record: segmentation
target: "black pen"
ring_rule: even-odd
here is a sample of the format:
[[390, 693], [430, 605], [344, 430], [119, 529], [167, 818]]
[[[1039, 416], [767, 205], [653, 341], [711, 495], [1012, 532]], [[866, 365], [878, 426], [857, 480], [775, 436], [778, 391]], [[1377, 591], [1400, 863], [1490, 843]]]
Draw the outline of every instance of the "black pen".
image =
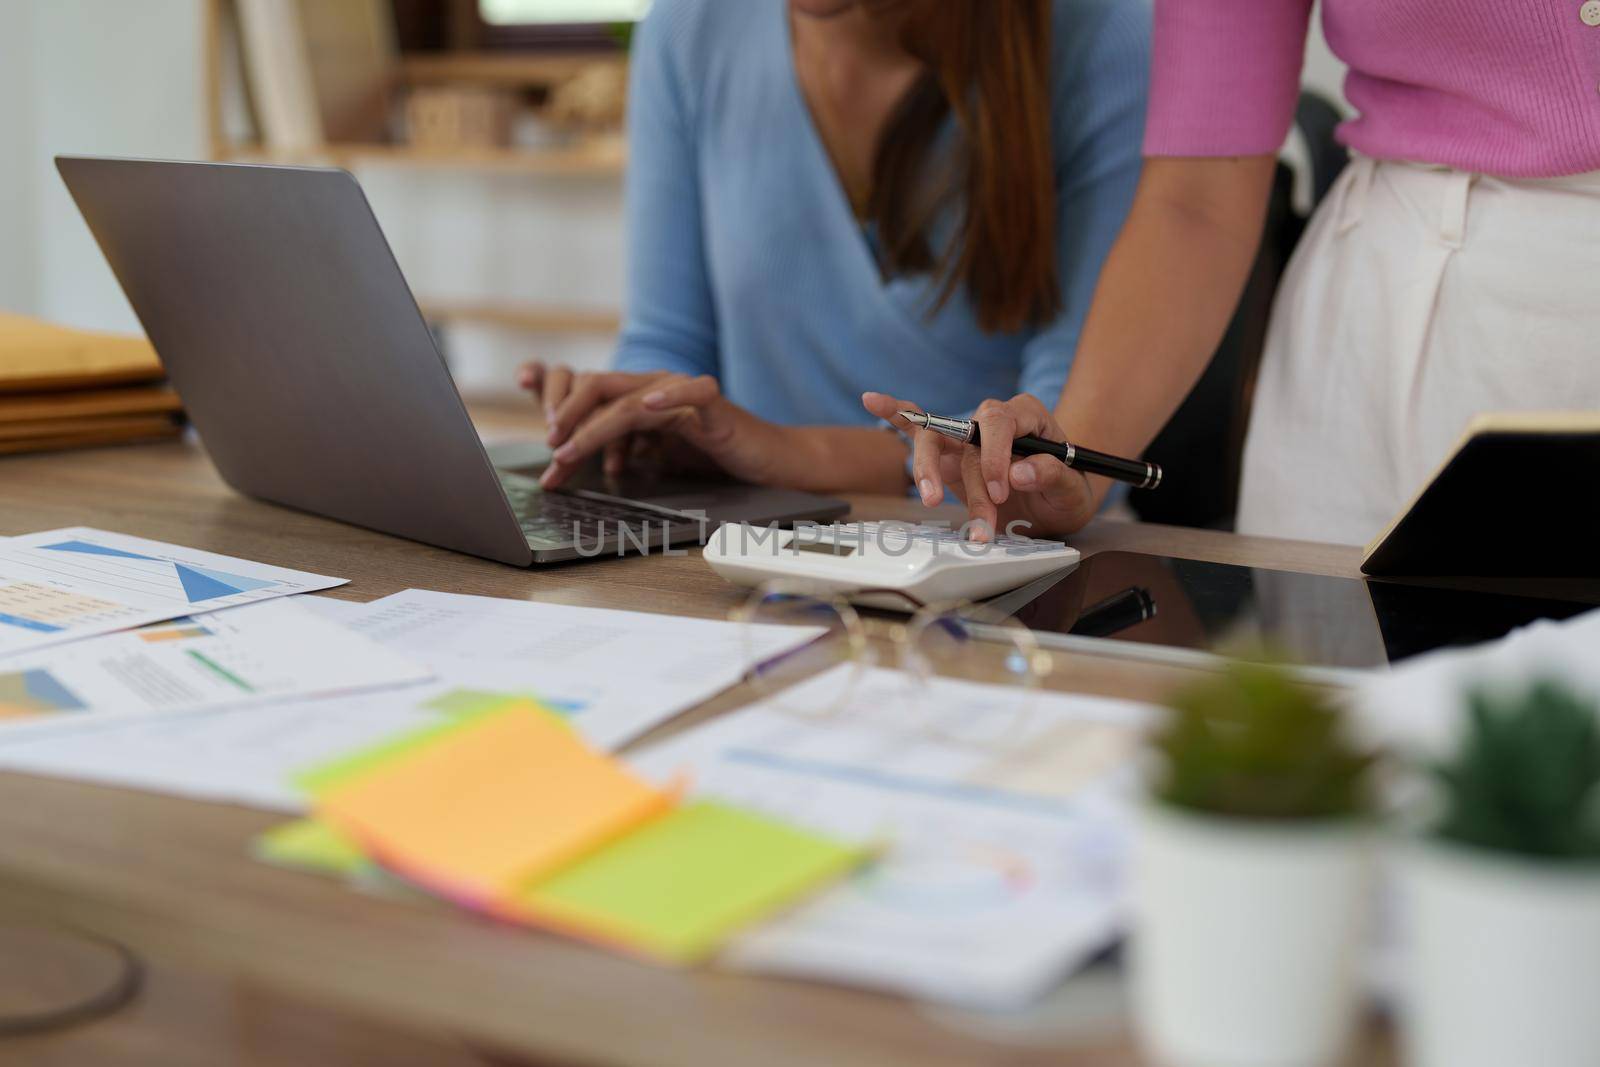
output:
[[[1011, 448], [1013, 454], [1027, 456], [1043, 454], [1055, 457], [1071, 468], [1128, 483], [1139, 489], [1155, 489], [1162, 481], [1162, 470], [1158, 464], [1140, 460], [1131, 460], [1062, 442], [1054, 442], [1027, 435], [1014, 438]], [[911, 424], [929, 429], [944, 436], [972, 445], [981, 443], [978, 422], [910, 411], [899, 411], [900, 416]]]

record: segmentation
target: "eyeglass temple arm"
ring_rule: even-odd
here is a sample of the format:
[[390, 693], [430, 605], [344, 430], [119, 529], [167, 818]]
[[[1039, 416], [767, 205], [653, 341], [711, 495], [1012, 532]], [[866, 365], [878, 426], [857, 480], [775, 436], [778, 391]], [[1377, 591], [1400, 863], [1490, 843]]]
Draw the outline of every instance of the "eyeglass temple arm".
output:
[[[797, 647], [780, 652], [752, 664], [744, 670], [743, 679], [749, 681], [789, 659], [806, 651], [827, 635], [823, 634], [813, 641], [807, 642]], [[892, 596], [897, 597], [909, 604], [913, 611], [919, 611], [929, 606], [920, 599], [902, 590], [883, 587], [866, 587], [836, 597], [848, 603], [850, 597], [873, 596]], [[797, 593], [788, 595], [804, 595]], [[819, 596], [819, 600], [825, 599]]]

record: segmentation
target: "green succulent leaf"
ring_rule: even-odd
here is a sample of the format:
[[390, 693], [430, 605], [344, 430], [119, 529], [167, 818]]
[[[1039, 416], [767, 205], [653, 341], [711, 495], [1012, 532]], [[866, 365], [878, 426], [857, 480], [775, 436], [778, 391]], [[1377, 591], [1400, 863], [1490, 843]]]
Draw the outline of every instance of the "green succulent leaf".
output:
[[1445, 813], [1436, 830], [1441, 838], [1497, 851], [1555, 859], [1600, 860], [1600, 708], [1559, 681], [1544, 678], [1517, 692], [1479, 688], [1467, 695], [1467, 727], [1455, 757], [1433, 769], [1445, 800]]
[[1169, 714], [1152, 739], [1161, 763], [1154, 789], [1158, 799], [1171, 805], [1226, 816], [1263, 819], [1322, 819], [1362, 815], [1371, 809], [1370, 781], [1375, 755], [1357, 749], [1344, 735], [1342, 713], [1320, 691], [1303, 684], [1280, 666], [1234, 662], [1220, 675], [1179, 692], [1169, 703]]

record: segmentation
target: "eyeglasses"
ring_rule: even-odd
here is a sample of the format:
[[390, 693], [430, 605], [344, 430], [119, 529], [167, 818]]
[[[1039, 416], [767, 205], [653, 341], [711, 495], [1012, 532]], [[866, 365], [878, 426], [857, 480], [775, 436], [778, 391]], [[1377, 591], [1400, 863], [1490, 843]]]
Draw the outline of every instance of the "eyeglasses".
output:
[[[732, 617], [741, 624], [747, 678], [768, 705], [791, 715], [823, 720], [846, 716], [867, 702], [876, 709], [886, 699], [895, 703], [907, 727], [965, 743], [1004, 748], [1013, 737], [1022, 735], [1042, 683], [1050, 674], [1053, 662], [1028, 629], [1009, 616], [967, 601], [928, 605], [896, 590], [872, 589], [855, 592], [857, 599], [904, 603], [913, 612], [908, 619], [892, 621], [864, 618], [847, 599], [799, 583], [773, 582], [760, 586]], [[938, 707], [929, 683], [942, 676], [1003, 685], [1010, 690], [1004, 702], [985, 712], [983, 722], [954, 721]], [[819, 638], [800, 649], [772, 656], [760, 638], [763, 627], [775, 626], [809, 626], [819, 631]], [[899, 662], [893, 687], [861, 685], [871, 668], [880, 666], [878, 637], [886, 640]]]

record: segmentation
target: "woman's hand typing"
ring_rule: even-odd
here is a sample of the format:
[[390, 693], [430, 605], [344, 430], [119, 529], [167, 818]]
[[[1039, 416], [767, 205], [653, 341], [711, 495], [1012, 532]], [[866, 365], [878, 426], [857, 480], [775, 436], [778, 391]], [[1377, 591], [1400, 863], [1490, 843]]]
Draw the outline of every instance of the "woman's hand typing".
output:
[[[786, 467], [796, 457], [790, 430], [759, 418], [723, 397], [716, 379], [708, 375], [695, 377], [667, 372], [617, 372], [575, 373], [568, 368], [533, 362], [522, 367], [518, 383], [542, 399], [548, 426], [547, 442], [554, 448], [553, 461], [540, 480], [546, 488], [555, 488], [569, 479], [592, 454], [600, 453], [607, 475], [622, 474], [643, 450], [656, 459], [667, 453], [678, 465], [704, 472], [708, 469], [754, 484], [786, 484], [790, 479]], [[662, 439], [659, 448], [646, 440], [648, 434]]]

